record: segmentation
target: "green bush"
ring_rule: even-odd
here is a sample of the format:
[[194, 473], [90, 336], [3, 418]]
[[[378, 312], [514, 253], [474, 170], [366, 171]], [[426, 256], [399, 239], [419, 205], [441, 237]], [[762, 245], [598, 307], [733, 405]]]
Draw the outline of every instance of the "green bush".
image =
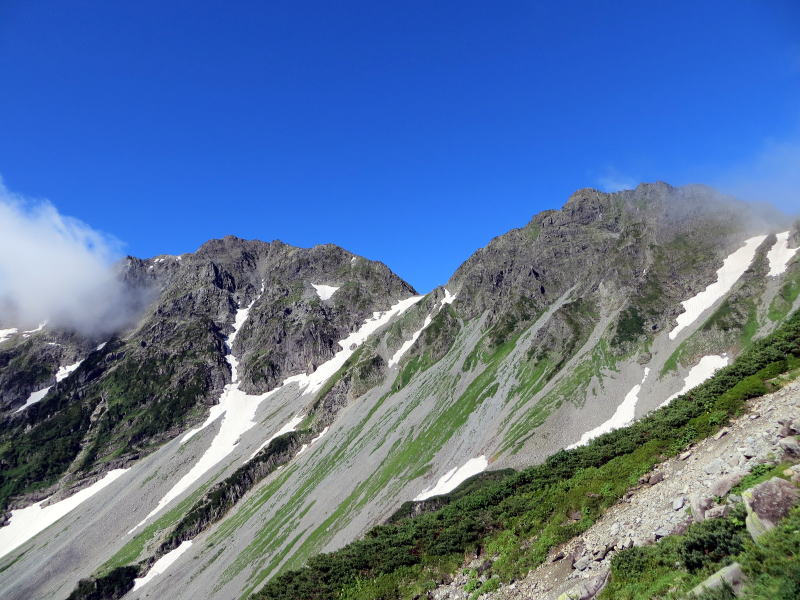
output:
[[712, 565], [718, 564], [726, 558], [741, 551], [748, 535], [743, 525], [744, 514], [737, 514], [738, 518], [724, 519], [715, 519], [704, 521], [691, 528], [683, 538], [678, 549], [678, 555], [685, 568], [691, 573], [695, 573]]

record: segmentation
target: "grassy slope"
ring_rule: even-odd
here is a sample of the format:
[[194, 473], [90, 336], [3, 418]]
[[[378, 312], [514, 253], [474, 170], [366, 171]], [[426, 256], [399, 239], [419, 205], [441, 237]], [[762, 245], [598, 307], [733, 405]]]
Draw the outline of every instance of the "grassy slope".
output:
[[[335, 552], [312, 557], [304, 568], [284, 573], [270, 581], [255, 597], [263, 599], [334, 598], [408, 598], [433, 585], [436, 578], [462, 559], [464, 551], [482, 546], [499, 558], [492, 567], [495, 578], [504, 581], [521, 575], [544, 559], [549, 548], [585, 530], [643, 474], [656, 463], [716, 431], [729, 417], [738, 413], [746, 399], [769, 391], [765, 381], [795, 366], [800, 355], [800, 313], [795, 313], [774, 333], [750, 346], [732, 365], [718, 372], [712, 379], [639, 422], [596, 439], [588, 446], [556, 454], [543, 464], [487, 484], [439, 510], [372, 529], [365, 538]], [[579, 510], [583, 518], [568, 525], [568, 514]]]

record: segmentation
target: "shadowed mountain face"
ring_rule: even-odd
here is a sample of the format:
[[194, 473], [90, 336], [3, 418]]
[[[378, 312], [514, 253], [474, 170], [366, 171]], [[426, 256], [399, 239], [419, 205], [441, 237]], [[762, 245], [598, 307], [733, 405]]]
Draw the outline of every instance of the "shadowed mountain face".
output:
[[[78, 579], [133, 565], [126, 578], [154, 574], [127, 597], [230, 598], [256, 591], [279, 572], [298, 567], [316, 553], [341, 547], [390, 515], [404, 502], [452, 488], [478, 470], [525, 466], [644, 415], [699, 378], [705, 365], [723, 365], [798, 309], [800, 230], [780, 217], [725, 198], [707, 187], [650, 184], [615, 194], [580, 189], [560, 210], [546, 211], [475, 252], [442, 287], [421, 298], [384, 265], [327, 245], [306, 249], [229, 237], [210, 241], [193, 254], [126, 260], [121, 273], [128, 286], [152, 298], [135, 327], [107, 339], [86, 339], [65, 331], [16, 332], [0, 343], [0, 500], [6, 508], [22, 508], [51, 495], [50, 506], [122, 469], [128, 469], [39, 534], [20, 541], [0, 559], [0, 584], [15, 598], [69, 595]], [[172, 559], [167, 577], [157, 574]]]

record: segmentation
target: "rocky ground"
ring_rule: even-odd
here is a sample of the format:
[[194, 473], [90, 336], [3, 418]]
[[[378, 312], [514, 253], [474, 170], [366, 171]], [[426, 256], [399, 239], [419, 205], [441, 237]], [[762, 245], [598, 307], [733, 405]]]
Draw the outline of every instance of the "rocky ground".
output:
[[[795, 380], [777, 392], [752, 400], [748, 412], [712, 437], [701, 442], [679, 456], [662, 463], [649, 473], [596, 523], [582, 535], [553, 550], [547, 561], [524, 578], [483, 596], [487, 600], [555, 600], [565, 593], [582, 600], [594, 598], [608, 578], [610, 562], [615, 553], [625, 548], [653, 543], [665, 536], [682, 532], [694, 519], [713, 518], [726, 515], [731, 503], [742, 499], [729, 496], [724, 504], [716, 504], [714, 499], [725, 495], [757, 464], [781, 461], [785, 457], [796, 460], [800, 458], [800, 447], [793, 436], [800, 425], [800, 381]], [[429, 597], [435, 600], [467, 600], [471, 595], [464, 588], [468, 581], [467, 574], [458, 574], [450, 584], [437, 588]], [[489, 564], [482, 558], [469, 565], [481, 571]]]

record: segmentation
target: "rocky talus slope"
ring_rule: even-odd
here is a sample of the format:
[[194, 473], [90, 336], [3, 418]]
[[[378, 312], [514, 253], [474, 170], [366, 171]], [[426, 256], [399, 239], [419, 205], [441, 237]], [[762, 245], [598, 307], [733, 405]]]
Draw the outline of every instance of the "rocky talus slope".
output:
[[[488, 600], [589, 600], [598, 596], [608, 579], [611, 560], [619, 550], [656, 543], [664, 537], [684, 532], [692, 522], [722, 517], [730, 513], [731, 505], [742, 501], [739, 495], [728, 496], [731, 489], [756, 466], [784, 461], [800, 463], [800, 447], [794, 436], [800, 431], [800, 381], [796, 380], [779, 391], [750, 401], [746, 414], [736, 419], [714, 436], [702, 441], [677, 457], [659, 464], [625, 495], [624, 500], [611, 508], [585, 532], [553, 550], [546, 562], [521, 579], [479, 597]], [[470, 582], [491, 566], [491, 557], [484, 556], [467, 563], [464, 570], [449, 583], [427, 594], [433, 600], [467, 600], [472, 597]], [[800, 483], [800, 467], [795, 477]]]
[[536, 465], [565, 447], [582, 446], [606, 432], [633, 422], [704, 380], [788, 320], [800, 306], [799, 224], [730, 200], [703, 186], [673, 187], [658, 182], [615, 194], [580, 189], [558, 210], [546, 211], [475, 252], [445, 284], [422, 297], [385, 266], [329, 245], [306, 249], [230, 237], [206, 243], [194, 254], [125, 260], [120, 275], [146, 304], [131, 326], [99, 340], [49, 328], [27, 331], [5, 322], [0, 347], [0, 499], [8, 524], [0, 529], [0, 586], [8, 598], [66, 598], [81, 579], [112, 582], [130, 598], [247, 598], [280, 574], [299, 568], [320, 553], [342, 548], [394, 514], [402, 504], [448, 492], [477, 473]]

